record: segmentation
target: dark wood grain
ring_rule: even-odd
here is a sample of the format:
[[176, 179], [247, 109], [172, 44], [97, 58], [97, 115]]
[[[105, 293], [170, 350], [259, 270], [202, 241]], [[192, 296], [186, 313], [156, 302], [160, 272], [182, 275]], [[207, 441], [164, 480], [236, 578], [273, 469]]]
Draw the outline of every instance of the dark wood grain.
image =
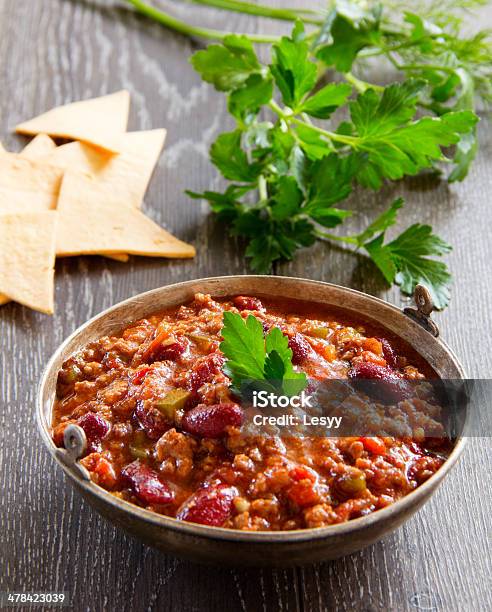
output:
[[[0, 4], [0, 138], [8, 149], [19, 150], [25, 141], [11, 134], [16, 122], [66, 102], [128, 88], [132, 95], [131, 129], [168, 128], [166, 148], [147, 194], [145, 210], [156, 220], [199, 248], [196, 261], [132, 260], [125, 265], [95, 257], [58, 260], [56, 278], [56, 315], [50, 318], [11, 304], [0, 309], [0, 518], [0, 590], [68, 590], [74, 610], [300, 610], [491, 610], [490, 504], [491, 440], [473, 440], [463, 459], [433, 500], [412, 520], [392, 536], [362, 552], [329, 564], [283, 571], [204, 568], [167, 557], [131, 539], [102, 520], [67, 485], [40, 444], [34, 421], [34, 403], [37, 383], [46, 360], [62, 339], [93, 314], [131, 295], [163, 284], [204, 276], [247, 272], [242, 253], [207, 213], [206, 205], [189, 202], [183, 188], [199, 190], [219, 185], [206, 155], [210, 142], [223, 127], [224, 99], [199, 79], [186, 62], [195, 44], [154, 25], [111, 2], [77, 0], [3, 0]], [[391, 196], [404, 195], [407, 201], [401, 222], [427, 221], [455, 246], [450, 261], [456, 281], [451, 308], [437, 318], [444, 336], [473, 376], [489, 377], [492, 373], [490, 292], [492, 251], [489, 229], [492, 223], [491, 194], [492, 130], [483, 121], [481, 153], [467, 181], [457, 186], [431, 185], [427, 179], [398, 184], [377, 195], [357, 193], [363, 215], [373, 215]], [[366, 261], [321, 243], [276, 271], [348, 285], [402, 304], [398, 290], [387, 290]], [[254, 31], [259, 24], [239, 16], [209, 16], [209, 25]], [[485, 10], [484, 21], [492, 22], [492, 10]]]

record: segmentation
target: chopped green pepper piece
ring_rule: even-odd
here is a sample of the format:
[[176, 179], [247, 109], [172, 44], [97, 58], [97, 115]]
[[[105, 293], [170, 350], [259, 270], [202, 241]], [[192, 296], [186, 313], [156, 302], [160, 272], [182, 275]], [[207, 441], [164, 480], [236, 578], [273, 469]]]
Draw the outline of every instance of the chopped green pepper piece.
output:
[[191, 396], [190, 392], [179, 388], [170, 391], [162, 398], [157, 401], [155, 405], [161, 413], [171, 420], [173, 420], [176, 411], [183, 408], [187, 400]]
[[209, 350], [212, 344], [212, 341], [210, 337], [206, 335], [198, 333], [191, 333], [187, 336], [196, 343], [199, 348], [205, 351]]
[[338, 481], [338, 485], [342, 491], [346, 494], [351, 495], [355, 495], [360, 493], [366, 489], [366, 478], [364, 472], [357, 469], [354, 469], [351, 473], [343, 475]]
[[149, 457], [150, 453], [149, 449], [144, 448], [139, 446], [130, 445], [129, 448], [131, 455], [135, 458], [141, 459], [145, 459]]
[[308, 334], [308, 335], [319, 338], [324, 339], [326, 339], [329, 333], [329, 327], [317, 326], [309, 329]]
[[65, 370], [65, 374], [64, 378], [66, 383], [72, 383], [78, 381], [82, 374], [82, 372], [78, 366], [74, 364], [73, 363], [70, 367]]

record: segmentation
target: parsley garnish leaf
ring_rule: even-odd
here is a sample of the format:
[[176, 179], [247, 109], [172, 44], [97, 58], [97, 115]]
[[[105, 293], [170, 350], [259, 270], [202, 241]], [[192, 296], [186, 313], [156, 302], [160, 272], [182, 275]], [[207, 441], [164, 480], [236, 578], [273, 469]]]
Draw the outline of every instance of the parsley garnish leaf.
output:
[[357, 27], [348, 17], [338, 13], [331, 23], [331, 36], [333, 40], [332, 44], [321, 47], [317, 53], [317, 57], [322, 61], [329, 66], [333, 66], [341, 72], [346, 72], [350, 71], [353, 63], [359, 51], [367, 46], [378, 43], [380, 37], [379, 32], [379, 21], [369, 19], [361, 21]]
[[221, 134], [212, 145], [210, 151], [211, 160], [225, 178], [233, 181], [248, 182], [254, 181], [259, 175], [261, 171], [261, 166], [256, 163], [250, 163], [245, 152], [241, 147], [242, 132], [238, 128], [236, 131]]
[[322, 119], [326, 119], [339, 107], [344, 104], [352, 92], [352, 88], [349, 84], [337, 83], [330, 83], [305, 100], [302, 104], [299, 110], [306, 113], [311, 116]]
[[199, 51], [192, 56], [191, 62], [196, 71], [202, 76], [203, 80], [213, 84], [218, 91], [229, 91], [240, 87], [245, 83], [251, 74], [260, 72], [261, 67], [251, 42], [246, 36], [231, 35], [224, 38], [222, 45], [211, 45], [205, 50]]
[[277, 327], [272, 328], [265, 337], [261, 323], [254, 315], [249, 315], [245, 321], [238, 313], [226, 311], [223, 315], [222, 341], [220, 345], [220, 349], [226, 359], [223, 368], [224, 373], [231, 379], [233, 389], [240, 394], [247, 388], [269, 388], [273, 391], [290, 396], [297, 394], [307, 386], [307, 378], [304, 373], [295, 371], [292, 365], [292, 352], [288, 345], [288, 340]]
[[441, 256], [451, 251], [451, 246], [437, 236], [433, 234], [430, 226], [417, 223], [411, 226], [394, 240], [384, 245], [384, 232], [370, 242], [364, 245], [371, 258], [380, 270], [389, 284], [396, 282], [404, 293], [411, 295], [418, 283], [426, 286], [430, 292], [436, 308], [441, 309], [447, 305], [450, 297], [449, 288], [451, 276], [444, 263], [428, 258], [434, 256]]
[[295, 108], [306, 94], [315, 86], [317, 73], [316, 66], [309, 58], [309, 45], [304, 39], [304, 28], [299, 21], [294, 30], [293, 38], [282, 37], [281, 41], [272, 47], [273, 59], [270, 70], [281, 93], [284, 103], [291, 108]]

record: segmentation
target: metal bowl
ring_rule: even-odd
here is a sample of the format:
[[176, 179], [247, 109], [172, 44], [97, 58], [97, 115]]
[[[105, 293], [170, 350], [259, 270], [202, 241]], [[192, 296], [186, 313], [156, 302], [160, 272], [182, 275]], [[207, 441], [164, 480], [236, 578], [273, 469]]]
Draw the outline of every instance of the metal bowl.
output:
[[461, 379], [465, 377], [462, 366], [449, 348], [435, 337], [439, 332], [428, 317], [432, 308], [424, 288], [416, 292], [417, 310], [408, 309], [404, 312], [389, 303], [354, 290], [318, 281], [284, 277], [254, 276], [231, 276], [194, 280], [159, 288], [136, 296], [106, 310], [77, 329], [58, 349], [49, 361], [41, 381], [37, 405], [37, 419], [42, 438], [49, 451], [74, 485], [98, 512], [125, 531], [170, 554], [201, 562], [262, 566], [292, 566], [332, 559], [352, 553], [378, 540], [404, 523], [428, 500], [454, 465], [463, 451], [466, 438], [458, 438], [448, 459], [430, 479], [399, 501], [370, 515], [327, 527], [278, 532], [247, 532], [187, 523], [146, 510], [117, 498], [88, 479], [88, 473], [77, 461], [80, 449], [75, 438], [73, 449], [57, 449], [50, 437], [50, 426], [58, 372], [66, 359], [89, 343], [103, 336], [118, 333], [129, 323], [157, 311], [189, 301], [196, 292], [209, 293], [215, 297], [239, 294], [300, 299], [314, 303], [342, 308], [359, 316], [373, 321], [404, 340], [422, 356], [441, 378]]

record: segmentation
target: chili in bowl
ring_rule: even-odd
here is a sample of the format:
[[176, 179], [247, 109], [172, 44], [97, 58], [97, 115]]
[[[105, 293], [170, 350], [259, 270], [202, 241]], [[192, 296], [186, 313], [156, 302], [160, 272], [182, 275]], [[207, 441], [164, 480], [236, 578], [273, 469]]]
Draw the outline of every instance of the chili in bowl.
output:
[[[298, 563], [336, 556], [362, 547], [403, 521], [429, 496], [462, 450], [462, 441], [450, 441], [444, 436], [425, 437], [425, 427], [438, 431], [441, 426], [435, 406], [415, 394], [409, 384], [437, 376], [462, 378], [461, 368], [446, 346], [390, 305], [354, 291], [317, 282], [269, 277], [228, 277], [183, 283], [138, 296], [96, 317], [68, 340], [53, 358], [42, 385], [40, 421], [44, 439], [76, 484], [108, 518], [163, 549], [204, 560], [237, 561], [235, 546], [243, 546], [246, 552], [239, 562], [256, 564], [251, 551], [260, 548], [266, 564]], [[226, 315], [258, 322], [265, 336], [275, 327], [285, 339], [294, 372], [305, 374], [307, 381], [375, 379], [388, 385], [404, 421], [403, 435], [292, 436], [268, 428], [250, 433], [243, 431], [249, 410], [234, 387], [222, 347]], [[74, 465], [70, 465], [70, 433], [75, 429], [83, 437]]]

